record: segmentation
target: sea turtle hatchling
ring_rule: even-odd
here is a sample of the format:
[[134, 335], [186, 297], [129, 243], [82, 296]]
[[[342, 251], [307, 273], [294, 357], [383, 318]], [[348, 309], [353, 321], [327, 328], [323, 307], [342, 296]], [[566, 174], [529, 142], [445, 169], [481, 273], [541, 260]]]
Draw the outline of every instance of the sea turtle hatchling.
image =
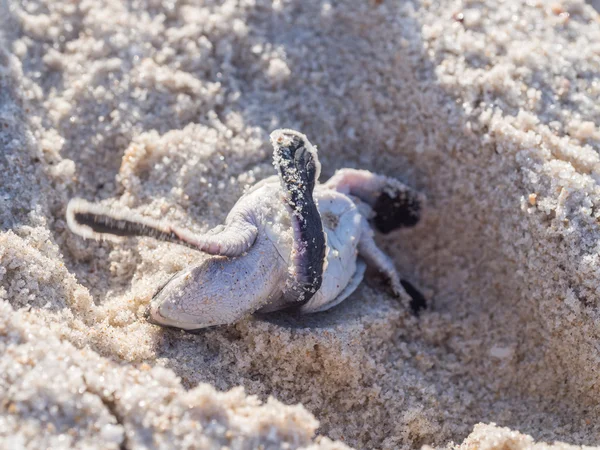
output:
[[401, 227], [413, 226], [418, 223], [423, 197], [397, 180], [363, 170], [340, 169], [325, 184], [319, 184], [320, 165], [316, 151], [304, 134], [288, 129], [279, 129], [270, 134], [274, 150], [273, 163], [279, 174], [260, 181], [249, 189], [234, 205], [224, 224], [204, 234], [197, 234], [170, 223], [145, 217], [126, 209], [114, 209], [77, 199], [70, 200], [67, 210], [67, 222], [72, 231], [86, 238], [119, 240], [122, 236], [148, 236], [193, 247], [214, 256], [177, 273], [153, 296], [148, 313], [149, 321], [159, 325], [190, 330], [233, 323], [254, 312], [266, 313], [291, 307], [302, 314], [327, 310], [347, 298], [362, 281], [367, 263], [377, 269], [388, 279], [393, 292], [399, 296], [403, 290], [400, 279], [391, 259], [376, 246], [371, 225], [385, 233]]

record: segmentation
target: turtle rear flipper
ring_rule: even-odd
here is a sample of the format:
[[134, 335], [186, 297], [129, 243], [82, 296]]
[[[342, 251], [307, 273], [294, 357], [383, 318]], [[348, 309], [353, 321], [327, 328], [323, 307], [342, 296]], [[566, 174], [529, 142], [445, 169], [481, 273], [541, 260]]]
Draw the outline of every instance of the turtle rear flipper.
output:
[[284, 292], [284, 300], [293, 305], [300, 306], [308, 302], [321, 286], [326, 254], [326, 239], [320, 215], [313, 197], [313, 191], [320, 172], [320, 166], [316, 150], [304, 135], [292, 130], [276, 130], [270, 135], [274, 150], [274, 165], [278, 171], [285, 198], [286, 207], [290, 215], [294, 236], [291, 253], [288, 278]]
[[421, 200], [416, 192], [407, 188], [402, 190], [392, 190], [388, 191], [384, 190], [379, 196], [372, 207], [375, 214], [373, 222], [378, 231], [385, 234], [400, 228], [410, 227], [414, 226], [419, 222], [421, 213]]
[[425, 196], [393, 178], [363, 170], [345, 168], [338, 171], [327, 182], [325, 186], [356, 197], [368, 204], [372, 208], [374, 215], [372, 222], [379, 231], [386, 234], [399, 228], [412, 227], [419, 222], [425, 200]]

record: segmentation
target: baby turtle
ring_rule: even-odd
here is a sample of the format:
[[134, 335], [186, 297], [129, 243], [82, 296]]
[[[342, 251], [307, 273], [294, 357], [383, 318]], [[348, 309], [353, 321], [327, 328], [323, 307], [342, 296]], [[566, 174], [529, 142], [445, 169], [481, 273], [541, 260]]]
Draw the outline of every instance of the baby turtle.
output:
[[141, 216], [129, 210], [113, 209], [76, 199], [70, 201], [67, 210], [67, 222], [72, 231], [86, 238], [111, 239], [127, 236], [146, 236], [190, 246], [213, 256], [174, 275], [153, 297], [147, 318], [154, 324], [190, 330], [233, 323], [254, 312], [263, 313], [292, 308], [301, 313], [312, 313], [329, 309], [346, 299], [362, 281], [368, 263], [386, 276], [395, 295], [399, 296], [404, 290], [391, 259], [376, 246], [370, 222], [382, 233], [414, 225], [419, 221], [422, 196], [395, 179], [362, 170], [342, 169], [324, 184], [317, 183], [321, 169], [316, 150], [303, 133], [281, 128], [270, 135], [274, 150], [273, 162], [278, 174], [261, 181], [248, 190], [233, 207], [222, 226], [200, 235], [170, 223]]

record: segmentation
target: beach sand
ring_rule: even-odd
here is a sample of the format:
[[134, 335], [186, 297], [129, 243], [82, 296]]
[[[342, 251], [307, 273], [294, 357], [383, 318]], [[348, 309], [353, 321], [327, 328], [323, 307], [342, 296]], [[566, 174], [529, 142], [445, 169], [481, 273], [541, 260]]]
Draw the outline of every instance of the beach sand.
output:
[[[290, 448], [335, 449], [448, 447], [461, 442], [460, 449], [541, 449], [558, 440], [554, 448], [600, 444], [600, 263], [600, 17], [590, 2], [527, 0], [360, 1], [282, 0], [159, 1], [75, 0], [19, 1], [0, 1], [0, 448]], [[283, 313], [191, 334], [148, 325], [142, 315], [152, 295], [172, 274], [205, 256], [189, 249], [144, 238], [116, 244], [82, 240], [67, 229], [64, 216], [68, 199], [75, 197], [131, 208], [202, 232], [220, 223], [247, 186], [274, 173], [268, 134], [277, 127], [298, 128], [318, 147], [323, 168], [322, 181], [341, 167], [365, 168], [401, 179], [429, 197], [420, 225], [376, 239], [393, 258], [402, 275], [421, 290], [430, 305], [418, 318], [390, 295], [383, 282], [372, 274], [348, 300], [326, 313], [301, 317]]]

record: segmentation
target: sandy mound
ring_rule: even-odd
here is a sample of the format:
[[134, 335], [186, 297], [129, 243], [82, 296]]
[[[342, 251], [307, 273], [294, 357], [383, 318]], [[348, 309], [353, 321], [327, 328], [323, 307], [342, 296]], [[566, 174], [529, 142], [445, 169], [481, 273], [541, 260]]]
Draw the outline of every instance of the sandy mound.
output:
[[[357, 448], [414, 448], [422, 445], [443, 446], [466, 439], [461, 449], [547, 448], [532, 439], [592, 445], [600, 442], [600, 346], [599, 248], [600, 230], [600, 18], [584, 1], [413, 1], [367, 0], [360, 2], [229, 0], [210, 2], [87, 0], [6, 1], [0, 4], [2, 35], [0, 64], [0, 446], [10, 448], [174, 448], [258, 448], [345, 448], [340, 441]], [[85, 241], [67, 231], [63, 213], [70, 197], [127, 205], [144, 214], [203, 230], [220, 223], [246, 186], [273, 173], [267, 133], [280, 126], [300, 129], [319, 147], [325, 178], [342, 166], [367, 168], [400, 178], [425, 192], [431, 201], [420, 226], [378, 240], [405, 275], [423, 291], [431, 307], [418, 318], [389, 296], [381, 282], [371, 276], [348, 301], [326, 313], [299, 319], [282, 313], [266, 321], [253, 318], [195, 336], [147, 325], [141, 314], [157, 287], [172, 274], [203, 255], [177, 246], [142, 238], [118, 245]], [[482, 424], [493, 422], [532, 436]]]

